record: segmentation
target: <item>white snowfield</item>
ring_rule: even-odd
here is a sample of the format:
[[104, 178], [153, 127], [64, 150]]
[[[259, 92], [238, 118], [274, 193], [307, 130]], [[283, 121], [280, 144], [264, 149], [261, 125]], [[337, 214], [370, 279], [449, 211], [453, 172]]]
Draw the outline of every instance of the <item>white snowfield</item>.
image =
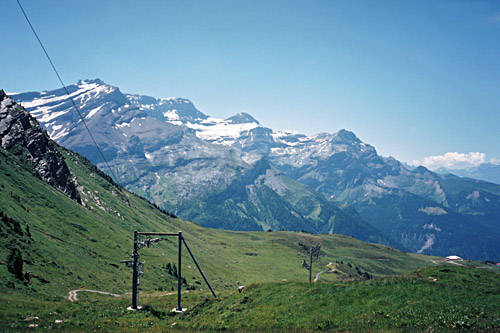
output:
[[200, 139], [214, 141], [218, 141], [223, 144], [228, 144], [224, 141], [228, 139], [236, 139], [246, 134], [251, 130], [261, 126], [255, 122], [251, 123], [234, 124], [226, 120], [211, 117], [207, 119], [195, 124], [188, 122], [186, 126], [196, 131], [196, 134]]

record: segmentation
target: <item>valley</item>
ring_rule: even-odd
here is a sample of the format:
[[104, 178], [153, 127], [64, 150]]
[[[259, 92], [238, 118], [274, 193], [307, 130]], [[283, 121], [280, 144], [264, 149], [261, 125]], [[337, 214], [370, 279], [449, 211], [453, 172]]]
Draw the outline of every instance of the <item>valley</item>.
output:
[[[70, 86], [69, 90], [110, 164], [119, 184], [181, 218], [212, 228], [246, 231], [305, 231], [311, 233], [342, 233], [365, 241], [388, 245], [404, 251], [442, 256], [453, 254], [475, 260], [498, 260], [500, 252], [500, 185], [473, 179], [435, 173], [421, 166], [411, 170], [394, 158], [380, 156], [374, 147], [362, 141], [352, 132], [343, 129], [335, 133], [320, 133], [309, 136], [291, 131], [278, 131], [264, 126], [249, 114], [240, 113], [226, 119], [219, 119], [203, 114], [186, 98], [159, 98], [121, 92], [119, 88], [96, 79], [82, 80]], [[13, 94], [14, 99], [24, 105], [58, 143], [83, 155], [107, 173], [112, 174], [100, 157], [69, 100], [61, 89]]]
[[[490, 263], [464, 262], [465, 267], [447, 265], [438, 257], [408, 253], [381, 244], [364, 242], [343, 234], [316, 234], [299, 231], [248, 232], [212, 229], [181, 219], [121, 187], [86, 158], [49, 140], [48, 135], [28, 113], [3, 95], [0, 116], [0, 204], [1, 212], [0, 235], [0, 291], [2, 303], [0, 325], [1, 330], [58, 329], [65, 331], [126, 329], [130, 331], [180, 329], [337, 329], [362, 330], [371, 327], [382, 329], [408, 328], [423, 329], [428, 327], [493, 329], [498, 327], [498, 309], [490, 304], [497, 304], [499, 269]], [[131, 258], [133, 230], [159, 232], [182, 232], [210, 282], [219, 294], [219, 299], [213, 299], [187, 253], [183, 252], [183, 304], [189, 311], [177, 316], [170, 311], [176, 304], [175, 291], [177, 279], [168, 268], [176, 263], [177, 243], [168, 239], [141, 250], [141, 261], [145, 262], [140, 287], [139, 302], [143, 307], [142, 311], [130, 312], [131, 270], [119, 262]], [[308, 256], [300, 244], [321, 245], [320, 257], [313, 265], [314, 283], [306, 284], [308, 273], [300, 264]], [[30, 147], [39, 146], [43, 141], [49, 149], [31, 151]], [[58, 182], [46, 170], [57, 170]], [[444, 310], [438, 317], [436, 309], [452, 307], [453, 311]], [[66, 191], [69, 180], [77, 192]], [[236, 288], [245, 285], [241, 294]], [[434, 304], [422, 309], [421, 304]]]

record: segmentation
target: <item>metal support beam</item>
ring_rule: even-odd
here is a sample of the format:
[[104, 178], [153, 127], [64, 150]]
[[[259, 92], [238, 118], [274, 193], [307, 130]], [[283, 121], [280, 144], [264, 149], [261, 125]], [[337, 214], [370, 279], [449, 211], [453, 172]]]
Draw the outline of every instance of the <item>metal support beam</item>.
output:
[[131, 309], [136, 310], [137, 310], [138, 292], [138, 256], [139, 258], [138, 251], [138, 232], [134, 230], [134, 248], [132, 256], [133, 256], [133, 261], [132, 266], [133, 270], [132, 287], [132, 302]]
[[139, 242], [139, 235], [146, 236], [174, 236], [178, 237], [178, 299], [177, 306], [173, 311], [178, 312], [182, 312], [186, 310], [181, 307], [182, 272], [182, 242], [185, 245], [190, 255], [207, 285], [215, 298], [217, 298], [217, 296], [207, 279], [184, 238], [181, 230], [177, 233], [142, 232], [134, 231], [134, 249], [132, 255], [132, 260], [124, 260], [120, 262], [128, 265], [130, 267], [131, 264], [133, 270], [132, 285], [132, 305], [128, 308], [135, 311], [141, 308], [137, 306], [138, 300], [139, 286], [139, 256], [138, 252], [142, 247], [159, 242], [164, 238], [148, 239], [144, 242]]
[[175, 310], [182, 312], [181, 299], [181, 287], [182, 287], [181, 283], [182, 283], [181, 279], [181, 275], [182, 255], [182, 233], [183, 232], [179, 231], [178, 236], [178, 285], [178, 300], [177, 309]]
[[310, 247], [309, 250], [310, 259], [309, 270], [309, 283], [313, 282], [312, 281], [312, 262], [313, 258], [312, 253], [312, 247]]
[[142, 235], [149, 236], [147, 235], [154, 236], [152, 235], [159, 236], [178, 236], [178, 233], [169, 233], [151, 232], [137, 232], [138, 235]]
[[198, 269], [204, 280], [211, 291], [214, 297], [217, 298], [217, 296], [215, 292], [208, 281], [203, 272], [196, 259], [195, 258], [188, 245], [184, 238], [182, 238], [183, 241], [189, 253]]

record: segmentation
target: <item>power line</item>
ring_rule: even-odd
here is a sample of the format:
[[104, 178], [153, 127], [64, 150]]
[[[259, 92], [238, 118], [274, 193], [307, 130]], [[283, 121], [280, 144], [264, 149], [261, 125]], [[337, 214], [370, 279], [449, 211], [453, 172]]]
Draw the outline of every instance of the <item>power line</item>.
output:
[[[111, 168], [102, 151], [98, 145], [86, 123], [79, 109], [73, 99], [69, 93], [58, 72], [49, 55], [39, 37], [30, 21], [21, 4], [19, 0], [16, 0], [22, 12], [30, 27], [43, 50], [54, 71], [70, 100], [73, 106], [76, 110], [86, 129], [104, 161], [108, 169], [114, 178], [114, 180], [118, 185], [118, 178], [114, 172]], [[133, 215], [138, 218], [137, 212], [132, 208]], [[126, 199], [129, 205], [130, 207], [130, 200]]]
[[118, 178], [113, 171], [109, 165], [102, 151], [98, 145], [86, 123], [79, 109], [73, 99], [69, 93], [58, 72], [50, 57], [43, 44], [30, 21], [21, 4], [19, 0], [16, 0], [23, 14], [35, 36], [43, 50], [46, 56], [59, 80], [65, 91], [71, 101], [73, 106], [76, 110], [78, 114], [90, 136], [94, 144], [98, 150], [106, 165], [108, 169], [113, 176], [116, 182], [118, 182]]
[[[98, 145], [86, 123], [79, 109], [73, 99], [69, 93], [58, 72], [49, 55], [39, 37], [30, 21], [21, 4], [19, 0], [16, 0], [23, 14], [35, 36], [43, 50], [54, 71], [58, 78], [66, 93], [71, 101], [73, 106], [76, 110], [86, 129], [104, 161], [108, 169], [114, 178], [115, 181], [118, 185], [118, 178], [114, 172], [111, 168], [102, 151]], [[132, 211], [135, 216], [139, 217], [134, 209]], [[147, 200], [150, 204], [152, 203], [148, 200]]]

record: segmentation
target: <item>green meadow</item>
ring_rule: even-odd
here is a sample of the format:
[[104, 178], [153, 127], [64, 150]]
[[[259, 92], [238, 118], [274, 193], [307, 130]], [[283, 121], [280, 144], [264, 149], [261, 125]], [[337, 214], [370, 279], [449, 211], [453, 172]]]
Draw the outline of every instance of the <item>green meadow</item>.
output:
[[[140, 331], [147, 329], [162, 331], [169, 329], [208, 330], [315, 330], [322, 329], [356, 331], [375, 330], [449, 330], [454, 329], [497, 330], [500, 323], [500, 271], [493, 263], [463, 262], [459, 265], [442, 262], [440, 258], [405, 253], [383, 245], [362, 242], [345, 235], [318, 235], [290, 232], [237, 232], [203, 228], [195, 223], [183, 221], [116, 185], [85, 159], [75, 153], [61, 149], [72, 172], [78, 180], [83, 205], [78, 204], [34, 176], [23, 159], [0, 150], [0, 207], [2, 215], [0, 226], [0, 329], [5, 331], [33, 329], [70, 331], [115, 330]], [[184, 247], [182, 273], [183, 282], [182, 305], [187, 311], [179, 315], [170, 311], [177, 305], [176, 291], [177, 281], [171, 269], [177, 262], [177, 237], [171, 237], [140, 251], [145, 273], [140, 278], [139, 305], [143, 306], [142, 311], [127, 311], [131, 301], [131, 270], [119, 261], [130, 259], [134, 230], [154, 232], [182, 232], [200, 265], [219, 297], [214, 299]], [[309, 272], [300, 265], [308, 256], [300, 244], [321, 246], [320, 256], [313, 264], [312, 275], [316, 282], [307, 284]], [[16, 265], [12, 256], [15, 251], [22, 257], [20, 275], [12, 272]], [[79, 290], [76, 302], [70, 302], [68, 298], [70, 290]], [[96, 290], [115, 294], [119, 297], [85, 291]], [[239, 285], [246, 285], [241, 294], [236, 290]]]

